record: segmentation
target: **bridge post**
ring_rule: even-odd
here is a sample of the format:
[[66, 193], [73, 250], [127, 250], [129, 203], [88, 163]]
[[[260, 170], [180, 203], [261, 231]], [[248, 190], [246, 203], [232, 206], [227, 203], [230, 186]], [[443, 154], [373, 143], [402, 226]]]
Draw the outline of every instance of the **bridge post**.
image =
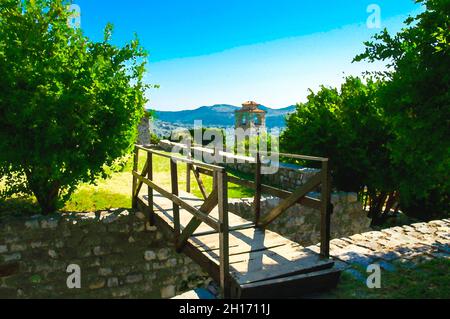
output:
[[[132, 207], [133, 209], [137, 209], [137, 198], [139, 194], [135, 194], [137, 185], [137, 179], [133, 174], [132, 191]], [[133, 164], [133, 171], [136, 172], [137, 172], [138, 168], [138, 164], [139, 150], [137, 146], [136, 145], [134, 149]]]
[[[170, 160], [171, 182], [172, 194], [177, 196], [179, 195], [178, 178], [177, 166], [177, 162], [171, 158]], [[175, 243], [177, 243], [180, 235], [180, 223], [179, 206], [173, 202], [173, 209], [174, 227]]]
[[220, 285], [222, 290], [223, 298], [228, 298], [230, 294], [229, 269], [229, 232], [228, 209], [228, 195], [227, 174], [225, 170], [220, 171], [216, 171], [214, 175], [216, 176], [217, 183], [218, 197], [218, 203], [219, 221], [221, 226], [219, 235], [220, 261]]
[[255, 188], [254, 205], [255, 221], [255, 225], [258, 225], [260, 221], [261, 201], [261, 190], [262, 186], [261, 173], [261, 160], [259, 151], [257, 151], [256, 159], [255, 172]]
[[321, 236], [320, 255], [325, 258], [329, 258], [330, 240], [331, 235], [330, 234], [331, 212], [331, 174], [328, 160], [324, 160], [322, 163], [321, 190]]
[[[149, 216], [148, 216], [150, 223], [151, 226], [154, 226], [155, 222], [154, 208], [153, 203], [153, 190], [148, 184], [148, 198]], [[147, 176], [150, 181], [153, 181], [153, 155], [151, 152], [147, 152]]]
[[[190, 193], [191, 191], [191, 175], [192, 165], [191, 163], [187, 163], [186, 166], [186, 192]], [[190, 161], [192, 158], [191, 149], [190, 145], [187, 145], [187, 157]]]

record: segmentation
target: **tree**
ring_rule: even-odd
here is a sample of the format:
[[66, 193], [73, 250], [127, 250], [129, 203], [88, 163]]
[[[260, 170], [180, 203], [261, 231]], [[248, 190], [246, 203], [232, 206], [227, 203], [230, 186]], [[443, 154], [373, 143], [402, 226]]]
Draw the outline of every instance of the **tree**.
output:
[[367, 60], [371, 62], [378, 60], [387, 61], [390, 67], [390, 71], [378, 74], [387, 82], [381, 91], [383, 108], [389, 118], [390, 126], [395, 135], [388, 145], [392, 160], [399, 169], [398, 187], [401, 195], [402, 208], [409, 214], [425, 219], [429, 219], [450, 213], [450, 202], [448, 196], [450, 189], [449, 175], [450, 167], [450, 0], [419, 0], [415, 2], [425, 5], [426, 10], [415, 18], [410, 17], [405, 21], [406, 27], [392, 37], [386, 29], [375, 36], [373, 40], [365, 43], [366, 49], [364, 53], [356, 57], [355, 61]]
[[386, 146], [387, 142], [392, 138], [383, 110], [379, 106], [378, 92], [385, 83], [369, 78], [365, 83], [358, 77], [347, 77], [340, 89], [323, 87], [316, 93], [311, 92], [306, 103], [297, 105], [297, 111], [287, 118], [287, 127], [281, 137], [281, 149], [288, 152], [322, 156], [330, 158], [334, 186], [340, 190], [365, 194], [365, 188], [370, 199], [369, 206], [369, 214], [373, 219], [375, 224], [386, 218], [388, 211], [384, 211], [384, 204], [388, 198], [396, 197], [395, 188], [395, 170], [390, 160], [390, 154]]
[[106, 26], [104, 41], [97, 43], [84, 36], [81, 30], [68, 27], [67, 20], [71, 13], [67, 9], [70, 2], [63, 0], [1, 0], [0, 6], [0, 173], [6, 185], [0, 195], [4, 197], [19, 193], [34, 194], [44, 214], [53, 212], [67, 199], [81, 182], [95, 183], [96, 178], [107, 175], [107, 167], [130, 150], [136, 139], [138, 124], [144, 114], [145, 92], [150, 86], [143, 83], [147, 54], [136, 39], [123, 47], [116, 47], [110, 43], [112, 27]]

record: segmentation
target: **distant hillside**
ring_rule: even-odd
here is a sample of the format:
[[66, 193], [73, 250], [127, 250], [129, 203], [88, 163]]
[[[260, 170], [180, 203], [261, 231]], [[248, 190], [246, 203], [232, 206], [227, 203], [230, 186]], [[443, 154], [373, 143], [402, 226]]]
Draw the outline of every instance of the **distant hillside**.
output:
[[[217, 105], [200, 107], [194, 110], [187, 110], [171, 112], [165, 111], [156, 111], [156, 115], [158, 120], [171, 123], [189, 125], [193, 125], [195, 120], [202, 120], [204, 126], [216, 126], [221, 127], [234, 126], [234, 112], [240, 108], [236, 106], [223, 104], [219, 104]], [[263, 106], [260, 106], [260, 109], [267, 111], [266, 122], [268, 128], [279, 127], [284, 127], [285, 123], [284, 119], [286, 115], [295, 111], [295, 105], [280, 109], [274, 109]]]

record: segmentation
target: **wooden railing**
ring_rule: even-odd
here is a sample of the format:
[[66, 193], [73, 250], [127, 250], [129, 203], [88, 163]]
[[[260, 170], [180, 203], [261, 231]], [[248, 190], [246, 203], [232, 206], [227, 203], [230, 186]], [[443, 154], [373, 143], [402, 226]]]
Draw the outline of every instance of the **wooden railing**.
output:
[[[155, 191], [173, 202], [174, 238], [176, 250], [181, 252], [190, 238], [202, 223], [209, 225], [213, 230], [208, 234], [219, 233], [219, 274], [221, 287], [224, 297], [229, 296], [229, 231], [257, 227], [262, 228], [266, 227], [293, 205], [299, 204], [319, 210], [321, 214], [320, 230], [321, 234], [320, 253], [322, 257], [329, 258], [330, 227], [330, 219], [333, 209], [330, 198], [331, 190], [331, 182], [329, 160], [325, 158], [300, 155], [279, 153], [278, 156], [289, 157], [304, 160], [321, 162], [321, 170], [315, 174], [304, 184], [292, 192], [268, 185], [262, 184], [261, 167], [262, 169], [261, 157], [267, 155], [267, 152], [258, 152], [254, 158], [255, 168], [255, 181], [228, 175], [224, 167], [193, 160], [192, 158], [195, 147], [178, 144], [176, 145], [187, 150], [188, 157], [175, 156], [137, 145], [134, 152], [132, 199], [132, 206], [137, 210], [137, 203], [143, 184], [147, 185], [149, 216], [152, 225], [155, 220], [153, 201]], [[228, 182], [254, 189], [255, 193], [254, 207], [255, 215], [255, 222], [229, 228], [228, 218]], [[191, 172], [194, 177], [204, 198], [203, 205], [199, 208], [194, 207], [179, 197], [178, 168], [179, 163], [186, 164], [187, 171], [186, 178], [187, 183], [186, 189], [189, 193], [191, 189]], [[153, 156], [160, 156], [170, 159], [171, 192], [157, 185], [153, 178]], [[261, 196], [263, 192], [283, 199], [280, 203], [267, 214], [261, 217]], [[191, 214], [192, 218], [185, 228], [181, 232], [180, 217], [180, 207]], [[213, 190], [209, 195], [202, 180], [202, 175], [211, 176], [213, 180]], [[141, 150], [147, 154], [145, 164], [142, 172], [138, 172], [139, 153]], [[321, 197], [318, 199], [308, 196], [308, 193], [321, 186]], [[218, 205], [218, 219], [208, 215]], [[208, 233], [196, 234], [196, 236]]]
[[[220, 283], [223, 295], [227, 297], [229, 293], [229, 234], [228, 209], [228, 189], [227, 185], [228, 179], [227, 173], [223, 167], [207, 164], [189, 159], [173, 156], [141, 146], [135, 146], [133, 168], [132, 205], [135, 210], [137, 206], [138, 197], [144, 184], [148, 186], [148, 197], [149, 219], [153, 225], [155, 220], [154, 207], [153, 203], [154, 195], [154, 191], [173, 202], [173, 208], [174, 238], [177, 251], [181, 251], [189, 239], [203, 222], [212, 228], [219, 236], [219, 243]], [[189, 167], [205, 169], [212, 173], [214, 180], [214, 187], [210, 195], [207, 194], [199, 175], [198, 177], [199, 185], [204, 192], [205, 200], [203, 204], [200, 208], [196, 208], [179, 197], [178, 168], [178, 163], [184, 163]], [[162, 187], [157, 185], [153, 178], [153, 156], [160, 156], [170, 159], [171, 185], [171, 192]], [[180, 208], [192, 214], [192, 218], [182, 232], [180, 222]], [[147, 153], [145, 165], [142, 172], [138, 172], [139, 156], [140, 151]], [[208, 215], [218, 205], [218, 219]]]
[[[333, 206], [331, 203], [331, 174], [328, 158], [312, 156], [293, 154], [269, 152], [257, 150], [253, 156], [244, 156], [250, 159], [255, 164], [254, 181], [229, 175], [227, 180], [231, 183], [247, 187], [255, 191], [253, 208], [255, 217], [255, 227], [265, 228], [281, 215], [285, 211], [292, 206], [296, 204], [300, 204], [320, 211], [321, 216], [320, 229], [320, 254], [325, 258], [329, 258], [330, 226], [330, 221], [333, 210]], [[307, 182], [291, 192], [277, 187], [266, 185], [262, 183], [262, 167], [261, 158], [265, 156], [273, 156], [282, 157], [321, 163], [321, 169], [307, 180]], [[222, 149], [207, 147], [200, 145], [186, 145], [174, 143], [180, 149], [182, 149], [191, 157], [195, 151], [199, 152], [208, 152], [213, 155], [220, 151], [225, 156], [236, 156], [232, 153], [228, 153]], [[264, 216], [261, 216], [261, 196], [263, 193], [278, 197], [282, 199], [279, 205], [274, 208]], [[198, 167], [194, 169], [190, 166], [187, 167], [187, 175], [190, 176], [189, 170], [193, 172], [196, 179], [201, 181], [200, 174], [213, 176], [213, 172], [209, 169], [204, 167]], [[309, 196], [308, 193], [320, 187], [320, 200]]]

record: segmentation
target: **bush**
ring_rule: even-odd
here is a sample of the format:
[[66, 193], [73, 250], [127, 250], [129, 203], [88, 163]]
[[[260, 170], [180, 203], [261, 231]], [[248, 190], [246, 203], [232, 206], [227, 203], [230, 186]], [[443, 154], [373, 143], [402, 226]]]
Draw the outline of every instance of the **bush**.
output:
[[381, 91], [383, 107], [394, 135], [388, 146], [393, 163], [399, 168], [398, 189], [400, 193], [403, 210], [407, 213], [423, 219], [428, 219], [438, 216], [448, 216], [450, 209], [448, 198], [450, 191], [450, 75], [450, 27], [449, 23], [450, 0], [417, 0], [427, 9], [415, 18], [408, 18], [405, 22], [407, 26], [393, 37], [385, 30], [366, 43], [366, 51], [354, 60], [359, 61], [364, 59], [370, 62], [380, 60], [389, 62], [391, 71], [380, 74], [386, 83]]
[[6, 186], [0, 194], [4, 197], [19, 193], [31, 193], [35, 195], [44, 213], [51, 213], [69, 197], [79, 183], [86, 182], [94, 183], [98, 177], [107, 175], [107, 167], [129, 152], [136, 139], [138, 124], [144, 113], [143, 107], [146, 101], [144, 94], [148, 86], [143, 83], [146, 53], [140, 46], [137, 38], [122, 48], [110, 45], [112, 26], [106, 26], [104, 42], [94, 43], [83, 35], [81, 30], [68, 27], [67, 20], [71, 13], [67, 11], [69, 2], [62, 0], [2, 0], [0, 4], [0, 105], [0, 176], [4, 177]]
[[[376, 224], [382, 223], [395, 203], [399, 202], [403, 213], [424, 220], [449, 216], [450, 204], [448, 197], [450, 190], [450, 75], [450, 30], [449, 26], [450, 2], [446, 0], [417, 0], [426, 6], [426, 10], [414, 18], [407, 18], [406, 27], [393, 37], [385, 30], [366, 43], [366, 51], [355, 58], [355, 62], [366, 59], [371, 62], [378, 60], [388, 61], [391, 68], [385, 72], [375, 72], [365, 85], [358, 78], [347, 78], [340, 90], [323, 87], [317, 94], [311, 93], [306, 104], [298, 105], [297, 112], [287, 119], [287, 129], [282, 138], [282, 147], [286, 150], [330, 157], [335, 185], [343, 190], [360, 192], [368, 202], [371, 216]], [[362, 192], [367, 186], [367, 194]]]
[[348, 77], [340, 89], [323, 87], [316, 93], [311, 92], [306, 103], [297, 105], [297, 111], [287, 118], [287, 127], [281, 137], [281, 147], [283, 151], [287, 152], [326, 157], [330, 158], [330, 162], [334, 186], [340, 190], [354, 192], [363, 193], [366, 187], [371, 198], [370, 209], [372, 217], [379, 218], [382, 212], [382, 205], [388, 196], [394, 196], [395, 186], [394, 180], [395, 170], [389, 158], [389, 152], [386, 145], [392, 137], [383, 111], [380, 107], [378, 101], [378, 89], [383, 86], [383, 82], [367, 79], [367, 83], [356, 77]]

